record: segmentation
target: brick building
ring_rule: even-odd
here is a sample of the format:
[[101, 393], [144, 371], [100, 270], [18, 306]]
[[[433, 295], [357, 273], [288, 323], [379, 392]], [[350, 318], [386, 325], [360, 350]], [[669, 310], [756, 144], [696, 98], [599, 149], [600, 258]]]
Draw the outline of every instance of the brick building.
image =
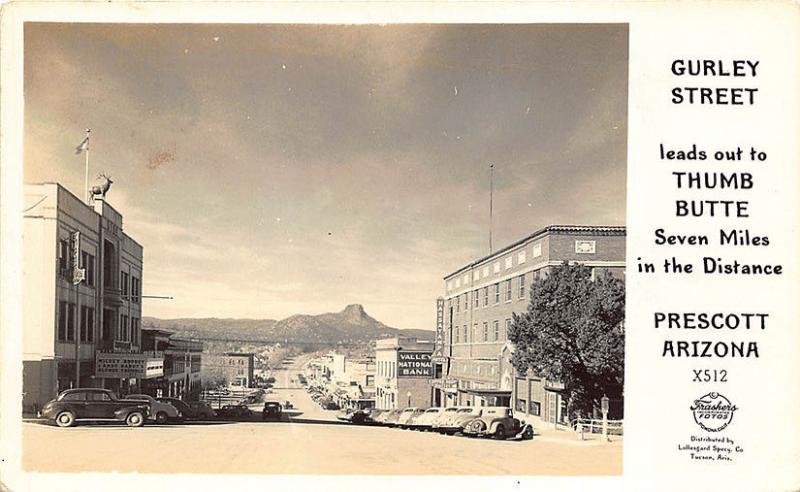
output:
[[415, 338], [396, 337], [376, 341], [375, 371], [375, 407], [381, 409], [400, 409], [408, 407], [428, 407], [431, 403], [431, 380], [432, 374], [431, 357], [435, 343], [428, 341], [420, 341]]
[[203, 343], [197, 340], [180, 337], [176, 337], [173, 332], [152, 328], [142, 328], [142, 342], [143, 350], [147, 352], [153, 352], [164, 358], [164, 371], [163, 376], [142, 382], [142, 392], [155, 397], [172, 397], [187, 400], [196, 401], [199, 397], [202, 387], [201, 375]]
[[438, 377], [433, 379], [433, 404], [442, 406], [465, 405], [508, 405], [525, 414], [550, 422], [562, 421], [566, 418], [565, 403], [560, 394], [561, 385], [557, 382], [547, 381], [530, 374], [517, 375], [510, 362], [513, 347], [507, 340], [507, 331], [511, 324], [513, 314], [527, 311], [531, 285], [548, 274], [549, 269], [564, 262], [577, 262], [593, 268], [593, 272], [610, 271], [614, 275], [624, 279], [625, 265], [625, 228], [617, 226], [549, 226], [472, 263], [467, 264], [445, 277], [445, 294], [440, 302], [441, 311], [437, 339], [441, 341], [434, 359], [434, 371]]
[[254, 368], [255, 354], [251, 353], [247, 353], [227, 352], [221, 358], [222, 370], [230, 386], [243, 387], [254, 387]]

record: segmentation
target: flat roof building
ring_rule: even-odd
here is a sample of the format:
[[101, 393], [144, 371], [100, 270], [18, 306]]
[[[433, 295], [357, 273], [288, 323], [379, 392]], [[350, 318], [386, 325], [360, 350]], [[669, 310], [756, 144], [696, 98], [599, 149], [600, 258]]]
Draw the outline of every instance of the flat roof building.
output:
[[559, 420], [566, 418], [565, 405], [559, 394], [559, 384], [538, 379], [534, 376], [516, 374], [510, 360], [513, 347], [506, 338], [514, 313], [524, 313], [528, 308], [531, 285], [539, 279], [546, 277], [550, 268], [565, 262], [577, 262], [593, 268], [593, 272], [610, 271], [614, 275], [624, 279], [625, 265], [625, 226], [570, 226], [554, 225], [542, 229], [489, 255], [468, 264], [444, 277], [444, 295], [440, 301], [436, 354], [433, 365], [435, 374], [432, 399], [435, 406], [472, 405], [497, 405], [512, 406], [518, 411], [546, 420]]
[[141, 292], [143, 269], [143, 247], [123, 231], [122, 215], [106, 201], [105, 195], [95, 195], [88, 205], [56, 182], [24, 185], [25, 205], [23, 239], [23, 265], [23, 407], [26, 412], [33, 411], [65, 389], [76, 387], [106, 387], [124, 394], [141, 380], [161, 374], [163, 360], [141, 353]]
[[375, 372], [375, 407], [381, 409], [402, 409], [408, 407], [428, 407], [431, 403], [431, 382], [432, 374], [431, 357], [434, 346], [433, 341], [420, 341], [415, 338], [395, 337], [376, 341]]

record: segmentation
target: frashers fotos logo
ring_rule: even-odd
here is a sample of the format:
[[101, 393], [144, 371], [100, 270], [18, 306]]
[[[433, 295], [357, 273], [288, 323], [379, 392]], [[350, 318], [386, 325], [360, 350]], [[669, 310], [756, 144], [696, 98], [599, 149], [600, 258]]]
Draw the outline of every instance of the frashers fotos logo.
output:
[[734, 412], [739, 408], [730, 402], [725, 396], [715, 392], [711, 392], [695, 400], [690, 409], [693, 413], [695, 422], [703, 429], [710, 432], [717, 432], [722, 430], [728, 426], [732, 420]]

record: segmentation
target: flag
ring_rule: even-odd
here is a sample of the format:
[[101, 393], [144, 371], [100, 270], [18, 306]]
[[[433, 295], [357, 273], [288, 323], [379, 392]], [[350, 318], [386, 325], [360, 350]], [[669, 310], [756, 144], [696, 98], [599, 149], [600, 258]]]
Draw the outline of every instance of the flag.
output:
[[81, 153], [81, 152], [89, 149], [89, 137], [87, 136], [75, 149], [76, 156], [77, 155]]

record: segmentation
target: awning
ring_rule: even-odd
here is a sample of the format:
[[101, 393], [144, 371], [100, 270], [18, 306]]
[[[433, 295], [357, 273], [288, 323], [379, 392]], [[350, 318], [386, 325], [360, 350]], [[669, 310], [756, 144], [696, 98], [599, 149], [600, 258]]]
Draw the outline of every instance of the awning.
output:
[[488, 389], [460, 389], [459, 392], [477, 396], [491, 397], [494, 396], [511, 396], [512, 390]]

